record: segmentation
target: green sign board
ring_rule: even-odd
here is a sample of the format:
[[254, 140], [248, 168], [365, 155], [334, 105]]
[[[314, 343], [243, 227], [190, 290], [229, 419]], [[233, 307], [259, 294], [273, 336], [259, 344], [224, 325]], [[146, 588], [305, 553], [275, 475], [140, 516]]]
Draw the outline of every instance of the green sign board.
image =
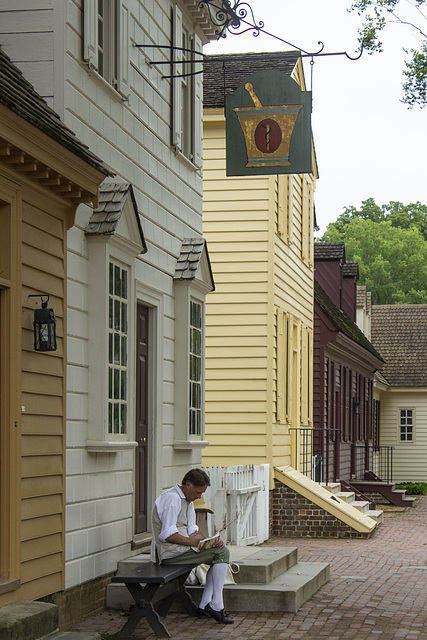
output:
[[311, 92], [302, 91], [297, 83], [288, 75], [275, 70], [257, 71], [250, 76], [239, 86], [234, 94], [226, 96], [226, 151], [227, 159], [226, 172], [228, 176], [271, 174], [312, 173], [311, 97]]

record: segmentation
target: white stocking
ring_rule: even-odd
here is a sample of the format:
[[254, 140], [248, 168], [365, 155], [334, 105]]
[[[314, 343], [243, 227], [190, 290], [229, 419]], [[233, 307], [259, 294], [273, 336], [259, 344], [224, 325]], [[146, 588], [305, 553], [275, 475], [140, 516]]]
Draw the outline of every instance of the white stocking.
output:
[[227, 563], [218, 563], [212, 565], [207, 573], [206, 584], [201, 600], [200, 607], [203, 608], [209, 603], [213, 610], [220, 611], [224, 608], [223, 599], [223, 588], [227, 571]]

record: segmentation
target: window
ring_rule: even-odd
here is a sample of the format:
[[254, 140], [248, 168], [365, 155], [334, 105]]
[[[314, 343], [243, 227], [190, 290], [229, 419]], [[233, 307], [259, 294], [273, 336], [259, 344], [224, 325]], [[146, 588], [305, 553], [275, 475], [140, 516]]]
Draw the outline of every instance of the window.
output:
[[127, 271], [114, 263], [109, 263], [109, 343], [108, 376], [108, 434], [127, 434], [127, 372], [128, 350], [128, 276]]
[[119, 91], [124, 96], [128, 86], [127, 80], [129, 59], [128, 9], [122, 5], [121, 0], [84, 0], [84, 60], [88, 65], [90, 69], [95, 71], [109, 84]]
[[202, 92], [201, 59], [202, 45], [200, 38], [191, 29], [184, 19], [181, 11], [176, 4], [174, 10], [173, 40], [175, 64], [173, 66], [173, 94], [172, 143], [176, 150], [198, 167], [202, 167]]
[[400, 409], [400, 442], [412, 442], [414, 435], [413, 429], [414, 425], [414, 417], [412, 409]]
[[202, 304], [190, 300], [190, 348], [189, 357], [190, 361], [189, 370], [190, 374], [189, 381], [189, 435], [201, 435], [202, 383]]

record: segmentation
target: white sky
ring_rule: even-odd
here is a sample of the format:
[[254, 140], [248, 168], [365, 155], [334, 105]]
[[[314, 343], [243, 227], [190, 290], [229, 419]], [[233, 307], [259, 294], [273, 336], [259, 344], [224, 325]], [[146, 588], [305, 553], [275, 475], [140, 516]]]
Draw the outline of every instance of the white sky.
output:
[[[407, 204], [418, 201], [427, 204], [426, 150], [427, 146], [427, 109], [409, 109], [401, 103], [404, 61], [405, 55], [403, 48], [417, 48], [417, 37], [412, 28], [391, 23], [381, 35], [384, 53], [369, 55], [365, 52], [359, 61], [350, 61], [344, 56], [321, 57], [315, 58], [311, 88], [309, 59], [305, 58], [305, 72], [307, 87], [313, 91], [312, 127], [319, 171], [319, 177], [315, 194], [316, 214], [321, 236], [329, 222], [336, 220], [345, 206], [359, 206], [363, 200], [372, 196], [379, 205], [395, 200]], [[347, 52], [354, 57], [358, 48], [357, 29], [363, 20], [355, 13], [348, 13], [351, 0], [248, 0], [257, 21], [264, 20], [266, 30], [309, 52], [318, 51], [318, 40], [324, 43], [324, 52]], [[250, 32], [243, 35], [232, 35], [204, 47], [204, 53], [211, 54], [238, 52], [286, 51], [292, 48], [263, 33], [256, 38]]]

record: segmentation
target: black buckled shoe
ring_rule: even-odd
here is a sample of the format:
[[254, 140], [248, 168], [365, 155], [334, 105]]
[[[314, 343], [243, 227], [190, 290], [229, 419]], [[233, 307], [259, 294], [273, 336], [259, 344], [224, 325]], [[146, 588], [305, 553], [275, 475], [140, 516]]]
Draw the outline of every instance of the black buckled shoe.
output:
[[213, 609], [212, 608], [209, 604], [207, 604], [204, 610], [207, 614], [208, 616], [213, 618], [214, 619], [219, 623], [226, 624], [233, 624], [234, 620], [226, 616], [225, 613], [224, 609], [220, 611], [217, 611]]

